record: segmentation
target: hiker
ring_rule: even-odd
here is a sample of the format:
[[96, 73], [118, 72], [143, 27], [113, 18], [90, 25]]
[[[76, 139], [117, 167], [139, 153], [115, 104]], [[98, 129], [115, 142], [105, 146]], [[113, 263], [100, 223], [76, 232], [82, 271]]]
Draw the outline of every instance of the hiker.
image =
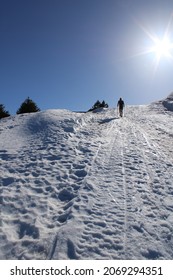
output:
[[125, 105], [123, 100], [122, 99], [121, 97], [118, 101], [117, 105], [119, 112], [120, 117], [123, 117], [123, 109]]

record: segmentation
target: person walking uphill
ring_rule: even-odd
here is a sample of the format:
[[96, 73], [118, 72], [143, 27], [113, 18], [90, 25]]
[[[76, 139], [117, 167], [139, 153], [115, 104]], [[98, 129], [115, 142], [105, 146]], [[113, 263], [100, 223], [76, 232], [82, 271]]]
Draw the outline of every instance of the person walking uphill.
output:
[[120, 117], [123, 117], [123, 111], [125, 104], [123, 100], [122, 99], [121, 97], [118, 101], [117, 105], [118, 109], [118, 112]]

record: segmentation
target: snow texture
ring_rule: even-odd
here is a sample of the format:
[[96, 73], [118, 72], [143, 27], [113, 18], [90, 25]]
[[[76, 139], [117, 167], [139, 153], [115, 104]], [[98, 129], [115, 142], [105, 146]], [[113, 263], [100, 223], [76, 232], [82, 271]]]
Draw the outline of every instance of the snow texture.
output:
[[105, 259], [140, 259], [173, 259], [173, 131], [173, 111], [173, 95], [163, 101], [143, 106], [127, 106], [123, 118], [118, 118], [116, 109], [103, 109], [96, 112], [82, 113], [76, 113], [65, 110], [51, 110], [35, 113], [14, 116], [0, 120], [0, 218], [0, 259]]

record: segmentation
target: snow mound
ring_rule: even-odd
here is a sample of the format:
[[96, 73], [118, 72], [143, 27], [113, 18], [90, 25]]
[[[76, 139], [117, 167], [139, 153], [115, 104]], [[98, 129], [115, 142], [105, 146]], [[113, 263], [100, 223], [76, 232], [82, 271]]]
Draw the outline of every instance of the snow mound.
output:
[[106, 109], [93, 113], [76, 113], [65, 110], [51, 110], [30, 114], [19, 115], [0, 120], [0, 209], [1, 213], [0, 230], [0, 259], [173, 259], [173, 161], [172, 138], [173, 114], [160, 110], [159, 106], [126, 106], [125, 117], [118, 118], [116, 109]]

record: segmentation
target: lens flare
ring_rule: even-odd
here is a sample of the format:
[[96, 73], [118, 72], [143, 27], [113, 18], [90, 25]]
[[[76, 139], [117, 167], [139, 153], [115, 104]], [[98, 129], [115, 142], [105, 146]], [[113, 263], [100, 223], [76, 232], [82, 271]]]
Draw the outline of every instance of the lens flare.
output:
[[161, 40], [157, 38], [155, 38], [155, 42], [154, 42], [155, 44], [151, 50], [151, 51], [155, 53], [158, 58], [161, 59], [161, 57], [171, 57], [171, 51], [172, 47], [173, 47], [171, 42], [170, 42], [169, 38], [164, 38]]
[[150, 46], [149, 46], [140, 53], [136, 54], [136, 56], [141, 55], [153, 54], [154, 55], [153, 58], [155, 71], [155, 73], [158, 68], [161, 61], [162, 60], [166, 59], [171, 60], [173, 60], [173, 41], [171, 41], [171, 27], [173, 19], [173, 14], [171, 14], [171, 16], [165, 29], [163, 36], [158, 36], [145, 27], [146, 26], [140, 23], [140, 22], [136, 20], [137, 24], [143, 31], [147, 36], [147, 37], [150, 41]]

